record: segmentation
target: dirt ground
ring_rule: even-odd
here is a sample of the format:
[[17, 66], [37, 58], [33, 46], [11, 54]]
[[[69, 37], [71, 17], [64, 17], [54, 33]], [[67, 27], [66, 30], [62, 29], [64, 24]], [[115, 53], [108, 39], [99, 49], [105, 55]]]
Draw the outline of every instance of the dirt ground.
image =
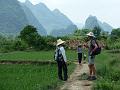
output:
[[80, 79], [81, 75], [86, 74], [88, 74], [89, 68], [88, 70], [88, 65], [86, 64], [81, 65], [83, 66], [78, 65], [80, 64], [74, 63], [77, 64], [76, 68], [72, 74], [71, 75], [67, 82], [65, 82], [65, 84], [59, 89], [62, 90], [91, 90], [92, 85], [92, 81], [89, 81], [85, 79], [81, 80], [83, 79]]

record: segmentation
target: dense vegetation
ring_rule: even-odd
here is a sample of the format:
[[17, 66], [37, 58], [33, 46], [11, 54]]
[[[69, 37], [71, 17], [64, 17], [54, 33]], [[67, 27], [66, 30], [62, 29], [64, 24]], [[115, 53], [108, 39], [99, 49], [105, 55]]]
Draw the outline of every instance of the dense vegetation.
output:
[[29, 25], [25, 27], [21, 32], [19, 36], [13, 37], [3, 37], [1, 34], [0, 39], [0, 45], [1, 43], [0, 47], [0, 51], [2, 52], [17, 51], [33, 50], [44, 50], [53, 49], [54, 47], [53, 43], [51, 45], [50, 41], [53, 42], [54, 42], [57, 40], [53, 37], [47, 36], [48, 37], [43, 37], [39, 35], [36, 28], [30, 25]]
[[95, 85], [93, 85], [94, 90], [120, 90], [120, 59], [119, 61], [120, 56], [119, 53], [110, 53], [107, 51], [104, 52], [96, 58], [96, 62], [97, 72], [98, 79], [99, 80], [95, 81]]
[[114, 49], [119, 49], [120, 47], [120, 31], [119, 27], [118, 29], [113, 29], [113, 32], [112, 30], [111, 34], [107, 32], [103, 31], [98, 27], [96, 27], [92, 30], [84, 29], [80, 30], [76, 30], [73, 35], [66, 36], [62, 37], [43, 36], [39, 35], [36, 28], [33, 26], [29, 25], [25, 27], [20, 33], [21, 34], [15, 37], [2, 37], [4, 36], [0, 35], [0, 52], [18, 51], [33, 50], [48, 50], [56, 48], [55, 43], [58, 38], [62, 38], [64, 40], [78, 40], [83, 43], [87, 41], [86, 34], [91, 31], [93, 31], [98, 40], [100, 41], [103, 47], [105, 47], [105, 49], [113, 50]]

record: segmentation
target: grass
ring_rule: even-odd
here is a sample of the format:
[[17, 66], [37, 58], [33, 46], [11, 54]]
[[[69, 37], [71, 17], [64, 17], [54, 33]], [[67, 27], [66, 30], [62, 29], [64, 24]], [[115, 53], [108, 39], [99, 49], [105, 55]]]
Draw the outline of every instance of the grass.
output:
[[120, 54], [118, 53], [115, 54], [111, 53], [107, 53], [105, 50], [101, 55], [97, 56], [96, 60], [96, 64], [97, 70], [98, 79], [99, 80], [95, 81], [95, 84], [93, 88], [95, 90], [120, 90], [120, 61], [119, 57], [120, 59]]
[[[10, 64], [2, 65], [1, 63], [0, 68], [0, 90], [56, 90], [58, 86], [59, 86], [64, 83], [63, 82], [59, 80], [58, 81], [57, 72], [57, 65], [55, 64], [27, 64]], [[4, 60], [19, 61], [46, 61], [50, 60], [52, 61], [54, 60], [53, 55], [54, 57], [54, 51], [42, 51], [36, 52], [38, 51], [27, 52], [15, 51], [17, 52], [4, 53], [0, 53], [0, 60]], [[67, 50], [66, 52], [68, 59], [68, 61], [75, 60], [77, 56], [76, 52], [74, 51]], [[68, 75], [70, 75], [73, 71], [75, 67], [75, 64], [69, 64], [68, 67]]]
[[1, 53], [0, 56], [0, 60], [53, 60], [53, 58], [54, 52], [52, 51], [44, 51], [36, 52], [38, 51], [26, 52], [21, 51], [17, 51], [15, 52], [5, 53]]
[[[62, 82], [58, 80], [57, 75], [57, 68], [56, 64], [52, 64], [50, 65], [0, 65], [0, 90], [55, 90], [58, 85], [62, 83]], [[70, 74], [73, 70], [75, 66], [76, 65], [71, 64], [68, 66], [69, 72], [69, 76]]]
[[[17, 52], [4, 53], [0, 53], [0, 60], [14, 60], [12, 61], [17, 60], [23, 60], [24, 62], [24, 60], [39, 61], [48, 60], [46, 61], [50, 60], [54, 60], [54, 51], [40, 51], [36, 52], [38, 51], [27, 52], [19, 51], [15, 51]], [[77, 54], [76, 51], [68, 50], [67, 49], [66, 54], [68, 58], [67, 59], [71, 61], [74, 60], [78, 59], [77, 58]]]

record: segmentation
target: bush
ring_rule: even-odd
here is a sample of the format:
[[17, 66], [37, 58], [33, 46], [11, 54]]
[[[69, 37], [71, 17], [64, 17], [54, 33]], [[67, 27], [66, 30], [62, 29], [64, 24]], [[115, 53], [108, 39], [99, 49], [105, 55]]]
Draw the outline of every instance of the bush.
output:
[[113, 69], [110, 73], [110, 78], [109, 79], [114, 82], [115, 81], [120, 81], [120, 71], [114, 70]]
[[[95, 81], [96, 82], [94, 87], [92, 88], [95, 90], [120, 90], [120, 75], [119, 62], [120, 62], [118, 57], [117, 54], [107, 54], [110, 55], [110, 57], [108, 56], [106, 57], [109, 57], [105, 59], [107, 60], [97, 63], [97, 71], [98, 79], [99, 80]], [[106, 52], [105, 54], [107, 55]]]
[[103, 81], [105, 82], [102, 81], [98, 83], [97, 84], [94, 88], [94, 90], [114, 90], [113, 87], [114, 85], [108, 81]]
[[28, 47], [28, 46], [25, 42], [20, 40], [16, 40], [13, 45], [13, 49], [16, 51], [23, 51], [27, 49]]

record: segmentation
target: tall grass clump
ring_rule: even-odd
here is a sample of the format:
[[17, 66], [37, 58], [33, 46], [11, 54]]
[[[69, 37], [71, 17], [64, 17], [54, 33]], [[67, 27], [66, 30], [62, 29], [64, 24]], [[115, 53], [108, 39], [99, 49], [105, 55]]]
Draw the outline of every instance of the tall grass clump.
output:
[[120, 66], [120, 62], [119, 60], [120, 56], [117, 54], [112, 54], [104, 52], [102, 55], [98, 56], [96, 60], [97, 64], [96, 63], [97, 68], [97, 72], [98, 78], [96, 82], [95, 80], [95, 84], [93, 88], [95, 90], [120, 90], [120, 68], [119, 70]]

